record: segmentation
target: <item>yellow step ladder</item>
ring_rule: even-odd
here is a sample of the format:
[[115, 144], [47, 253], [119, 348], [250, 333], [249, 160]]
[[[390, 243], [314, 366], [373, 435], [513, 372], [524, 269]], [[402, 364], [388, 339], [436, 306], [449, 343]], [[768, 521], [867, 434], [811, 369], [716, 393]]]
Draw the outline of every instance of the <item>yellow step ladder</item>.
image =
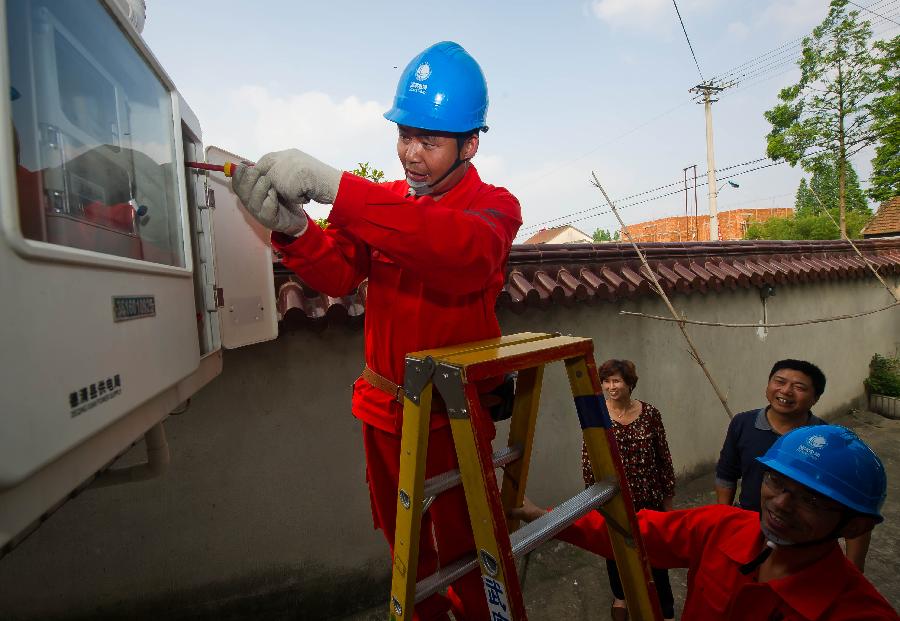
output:
[[[631, 619], [659, 621], [662, 617], [634, 514], [619, 457], [610, 429], [611, 424], [595, 366], [592, 339], [541, 333], [523, 333], [456, 346], [411, 353], [406, 357], [400, 467], [390, 608], [390, 620], [412, 620], [414, 605], [435, 594], [474, 569], [480, 568], [492, 621], [521, 621], [527, 619], [515, 559], [530, 552], [593, 509], [599, 509], [606, 517]], [[505, 518], [508, 508], [520, 506], [525, 492], [545, 364], [559, 361], [565, 365], [596, 483], [537, 520], [520, 528], [519, 522]], [[464, 558], [416, 582], [421, 521], [427, 499], [462, 483], [476, 548], [469, 558]], [[491, 378], [501, 378], [514, 371], [518, 376], [507, 447], [494, 453], [490, 442], [478, 433], [472, 415], [483, 416], [476, 383]], [[424, 480], [433, 387], [437, 388], [446, 405], [460, 469]], [[498, 488], [495, 469], [504, 467], [502, 490]]]

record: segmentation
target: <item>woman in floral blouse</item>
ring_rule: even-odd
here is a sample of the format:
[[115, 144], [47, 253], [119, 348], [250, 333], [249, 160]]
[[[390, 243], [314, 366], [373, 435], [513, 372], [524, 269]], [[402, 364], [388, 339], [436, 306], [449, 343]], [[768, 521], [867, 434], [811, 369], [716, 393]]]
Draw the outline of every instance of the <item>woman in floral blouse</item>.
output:
[[[634, 363], [628, 360], [611, 359], [602, 364], [598, 372], [606, 399], [606, 403], [612, 422], [612, 429], [622, 461], [635, 510], [650, 509], [661, 511], [671, 511], [675, 484], [675, 475], [660, 412], [652, 405], [631, 398], [638, 379]], [[654, 568], [652, 572], [664, 618], [674, 619], [674, 601], [667, 570]], [[613, 621], [624, 621], [627, 617], [623, 591], [617, 567], [613, 560], [607, 560], [609, 582], [615, 598], [611, 612]], [[592, 485], [594, 481], [586, 449], [583, 445], [582, 456], [583, 475], [586, 486]]]

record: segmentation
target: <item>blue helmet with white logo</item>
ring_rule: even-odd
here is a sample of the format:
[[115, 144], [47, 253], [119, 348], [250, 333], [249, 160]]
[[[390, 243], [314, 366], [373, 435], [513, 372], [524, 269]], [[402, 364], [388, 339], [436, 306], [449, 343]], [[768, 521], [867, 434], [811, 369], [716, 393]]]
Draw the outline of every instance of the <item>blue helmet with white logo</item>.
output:
[[383, 114], [385, 118], [398, 124], [421, 129], [461, 133], [477, 130], [487, 131], [486, 120], [488, 105], [487, 84], [481, 68], [472, 56], [456, 42], [444, 41], [431, 46], [412, 59], [403, 72], [398, 84], [392, 108]]
[[859, 513], [876, 518], [879, 523], [883, 520], [880, 512], [886, 496], [887, 481], [884, 466], [876, 454], [850, 429], [836, 425], [801, 426], [779, 438], [759, 461], [767, 467]]

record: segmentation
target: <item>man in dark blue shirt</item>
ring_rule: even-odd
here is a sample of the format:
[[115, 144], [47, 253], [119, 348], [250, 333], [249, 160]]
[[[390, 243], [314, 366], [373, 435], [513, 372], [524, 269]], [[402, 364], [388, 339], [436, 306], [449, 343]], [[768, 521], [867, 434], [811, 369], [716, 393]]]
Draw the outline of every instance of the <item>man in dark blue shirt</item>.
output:
[[812, 414], [810, 409], [818, 400], [824, 391], [826, 382], [825, 374], [811, 362], [788, 359], [776, 362], [770, 373], [765, 393], [769, 405], [761, 409], [742, 412], [734, 417], [729, 426], [716, 469], [716, 485], [717, 501], [721, 504], [733, 504], [738, 480], [741, 479], [741, 492], [738, 505], [747, 510], [759, 511], [763, 468], [756, 458], [763, 456], [779, 437], [795, 428], [812, 424], [824, 424], [822, 420]]

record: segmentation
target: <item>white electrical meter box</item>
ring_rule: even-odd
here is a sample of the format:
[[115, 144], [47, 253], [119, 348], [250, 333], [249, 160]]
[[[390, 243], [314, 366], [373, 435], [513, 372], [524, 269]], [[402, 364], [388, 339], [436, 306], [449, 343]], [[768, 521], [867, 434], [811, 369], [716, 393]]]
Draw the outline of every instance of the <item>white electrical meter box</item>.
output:
[[[244, 225], [243, 235], [236, 228], [241, 213], [221, 179], [186, 169], [185, 161], [204, 159], [200, 124], [138, 33], [113, 0], [0, 0], [0, 209], [0, 488], [0, 548], [96, 473], [222, 370], [221, 342], [231, 347], [277, 337], [271, 254], [260, 231]], [[222, 221], [223, 237], [216, 245], [216, 228]], [[235, 273], [219, 282], [223, 266]]]

